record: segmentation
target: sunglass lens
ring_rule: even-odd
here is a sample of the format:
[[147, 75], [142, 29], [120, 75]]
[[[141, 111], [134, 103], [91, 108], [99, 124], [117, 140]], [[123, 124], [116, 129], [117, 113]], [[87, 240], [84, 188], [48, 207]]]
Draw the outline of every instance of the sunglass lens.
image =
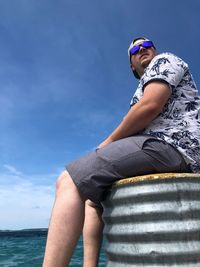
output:
[[154, 44], [150, 41], [145, 41], [142, 43], [142, 47], [147, 48], [154, 46], [152, 45]]
[[130, 51], [130, 54], [133, 55], [137, 53], [139, 51], [140, 47], [137, 45], [138, 46], [134, 46]]

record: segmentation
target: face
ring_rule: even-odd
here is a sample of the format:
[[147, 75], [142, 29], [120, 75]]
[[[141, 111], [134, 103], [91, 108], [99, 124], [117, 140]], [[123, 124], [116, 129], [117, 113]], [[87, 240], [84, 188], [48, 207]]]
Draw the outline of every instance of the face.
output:
[[139, 41], [135, 43], [135, 45], [139, 45], [140, 47], [139, 51], [131, 56], [131, 66], [132, 70], [134, 70], [140, 75], [138, 76], [142, 76], [146, 67], [148, 66], [151, 61], [156, 55], [156, 51], [154, 47], [145, 48], [141, 46], [140, 45], [145, 41], [143, 40], [139, 40]]

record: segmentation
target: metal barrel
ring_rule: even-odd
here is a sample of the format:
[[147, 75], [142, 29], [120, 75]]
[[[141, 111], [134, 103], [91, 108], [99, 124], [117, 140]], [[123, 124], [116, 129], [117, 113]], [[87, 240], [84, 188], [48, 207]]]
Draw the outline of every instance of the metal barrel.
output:
[[169, 173], [167, 174], [159, 174], [140, 176], [122, 180], [114, 184], [109, 193], [106, 199], [102, 204], [104, 208], [103, 217], [105, 224], [104, 231], [106, 242], [107, 267], [152, 266], [162, 266], [195, 267], [200, 266], [200, 174]]

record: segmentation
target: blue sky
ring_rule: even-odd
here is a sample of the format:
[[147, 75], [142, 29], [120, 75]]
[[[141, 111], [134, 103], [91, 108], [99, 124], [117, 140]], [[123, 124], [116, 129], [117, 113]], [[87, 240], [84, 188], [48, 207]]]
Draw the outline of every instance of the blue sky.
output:
[[1, 212], [0, 229], [18, 229], [40, 227], [47, 227], [54, 198], [54, 187], [56, 178], [67, 163], [93, 150], [118, 124], [129, 108], [129, 103], [138, 83], [134, 78], [128, 65], [127, 49], [132, 39], [138, 36], [145, 36], [153, 40], [159, 52], [167, 51], [175, 53], [186, 61], [189, 65], [199, 89], [200, 87], [199, 64], [199, 33], [200, 19], [199, 15], [200, 5], [200, 0], [173, 1], [145, 0], [141, 1], [129, 0], [40, 0], [27, 0], [7, 1], [0, 0], [0, 150], [0, 208]]

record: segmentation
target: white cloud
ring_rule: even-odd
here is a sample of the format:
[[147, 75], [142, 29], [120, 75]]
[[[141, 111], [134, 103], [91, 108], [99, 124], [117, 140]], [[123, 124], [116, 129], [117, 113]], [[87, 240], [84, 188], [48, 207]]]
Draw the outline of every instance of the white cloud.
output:
[[[34, 181], [33, 176], [31, 178], [17, 170], [14, 166], [8, 165], [4, 165], [4, 168], [10, 172], [6, 173], [0, 173], [0, 208], [1, 212], [0, 229], [18, 229], [33, 228], [48, 227], [49, 220], [54, 199], [55, 191], [55, 181], [49, 178], [49, 183], [43, 183], [38, 184], [33, 182]], [[53, 175], [50, 174], [45, 176], [44, 181]], [[39, 175], [40, 179], [43, 175]]]
[[17, 175], [22, 175], [22, 173], [20, 171], [16, 170], [16, 168], [14, 166], [8, 165], [5, 164], [4, 167], [5, 168], [12, 174]]

